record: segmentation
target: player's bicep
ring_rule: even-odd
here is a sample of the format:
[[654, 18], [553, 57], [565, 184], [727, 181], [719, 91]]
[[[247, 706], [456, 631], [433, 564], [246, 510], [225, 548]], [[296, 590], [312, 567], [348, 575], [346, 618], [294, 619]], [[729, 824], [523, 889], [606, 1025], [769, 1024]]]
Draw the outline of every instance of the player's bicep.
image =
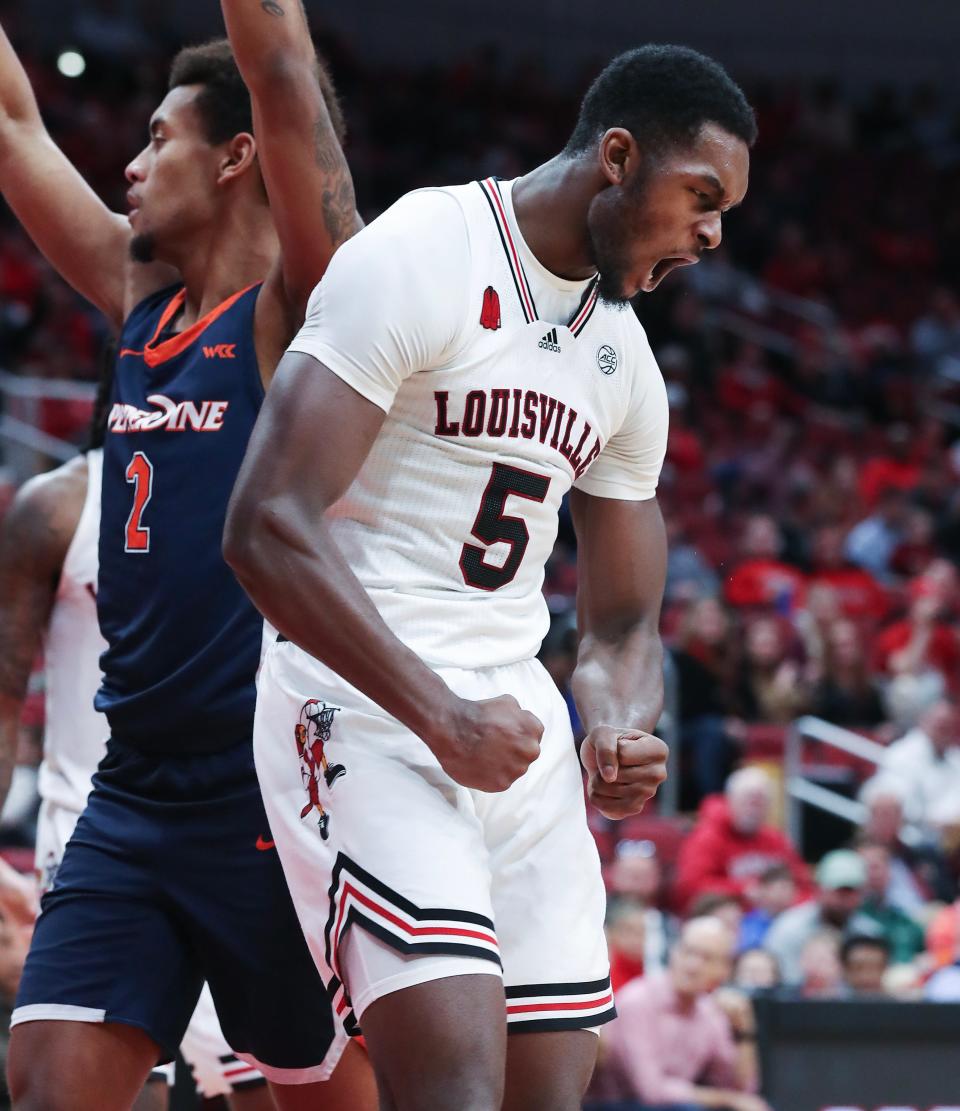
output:
[[657, 499], [632, 501], [597, 497], [576, 489], [570, 493], [570, 506], [578, 541], [578, 617], [581, 634], [592, 632], [602, 636], [621, 631], [627, 626], [642, 622], [657, 626], [666, 576], [667, 554], [666, 529]]
[[384, 420], [383, 410], [357, 392], [341, 378], [308, 354], [290, 351], [282, 359], [255, 426], [231, 501], [224, 544], [230, 563], [248, 541], [249, 528], [270, 528], [279, 521], [300, 535], [308, 533], [328, 508], [344, 494], [362, 465]]
[[39, 250], [69, 284], [106, 314], [118, 326], [124, 314], [130, 231], [127, 219], [110, 211], [39, 124], [24, 124], [9, 128], [4, 136], [0, 161], [0, 184], [5, 198]]

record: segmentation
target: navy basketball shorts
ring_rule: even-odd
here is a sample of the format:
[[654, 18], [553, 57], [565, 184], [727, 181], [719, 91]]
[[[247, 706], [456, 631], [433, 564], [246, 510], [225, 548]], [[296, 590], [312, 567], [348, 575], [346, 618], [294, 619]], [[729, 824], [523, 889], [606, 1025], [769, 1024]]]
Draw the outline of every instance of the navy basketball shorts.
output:
[[190, 1021], [204, 980], [208, 981], [225, 1038], [236, 1054], [276, 1083], [299, 1084], [327, 1079], [347, 1044], [298, 923], [264, 811], [249, 741], [215, 754], [153, 757], [111, 740], [50, 892], [44, 896], [11, 1023], [50, 1020], [123, 1023], [143, 1029], [161, 1048], [160, 1062], [172, 1059]]

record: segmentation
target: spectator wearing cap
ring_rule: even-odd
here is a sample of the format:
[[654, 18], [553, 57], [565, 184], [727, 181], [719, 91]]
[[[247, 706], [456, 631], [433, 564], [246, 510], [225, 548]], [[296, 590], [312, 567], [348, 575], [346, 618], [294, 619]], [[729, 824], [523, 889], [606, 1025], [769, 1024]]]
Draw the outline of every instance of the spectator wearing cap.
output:
[[949, 699], [941, 699], [928, 709], [914, 728], [885, 751], [881, 771], [882, 777], [895, 779], [903, 793], [904, 811], [907, 820], [925, 829], [936, 838], [942, 828], [960, 822], [960, 721], [955, 704]]
[[[748, 1000], [737, 992], [722, 1000], [713, 994], [729, 977], [735, 939], [723, 923], [710, 917], [688, 920], [671, 954], [668, 969], [630, 982], [618, 995], [618, 1018], [602, 1030], [605, 1094], [612, 1098], [636, 1101], [630, 1109], [728, 1108], [732, 1111], [767, 1111], [767, 1104], [755, 1094], [758, 1078], [753, 1012]], [[587, 1107], [617, 1107], [616, 1103], [599, 1105], [587, 1103]]]
[[884, 979], [890, 964], [891, 956], [890, 948], [884, 936], [864, 934], [852, 934], [843, 941], [840, 950], [840, 961], [843, 972], [843, 983], [849, 998], [877, 997], [886, 995]]
[[788, 866], [801, 898], [811, 892], [809, 870], [785, 835], [769, 823], [774, 789], [769, 776], [760, 768], [747, 767], [730, 775], [723, 796], [711, 796], [704, 801], [694, 830], [682, 845], [678, 860], [675, 895], [678, 906], [689, 907], [698, 896], [717, 893], [732, 894], [743, 900], [751, 887], [764, 872], [776, 865]]
[[802, 981], [801, 955], [807, 941], [815, 935], [826, 932], [839, 936], [854, 918], [862, 903], [866, 879], [866, 864], [856, 851], [840, 849], [827, 854], [817, 867], [816, 880], [819, 890], [817, 896], [782, 913], [773, 924], [766, 937], [765, 946], [778, 958], [785, 985], [799, 985]]
[[896, 964], [911, 962], [924, 948], [924, 933], [919, 923], [902, 909], [891, 902], [887, 896], [891, 878], [891, 860], [889, 850], [883, 845], [875, 842], [865, 841], [859, 845], [859, 852], [866, 867], [866, 881], [864, 887], [864, 899], [857, 919], [867, 918], [875, 924], [877, 931], [887, 948], [889, 960]]

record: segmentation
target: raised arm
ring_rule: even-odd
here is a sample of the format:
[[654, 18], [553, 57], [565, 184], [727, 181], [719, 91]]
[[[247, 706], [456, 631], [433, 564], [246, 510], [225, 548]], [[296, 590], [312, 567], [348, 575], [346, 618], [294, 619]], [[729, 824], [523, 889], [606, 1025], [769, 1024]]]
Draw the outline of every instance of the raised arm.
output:
[[578, 710], [587, 732], [580, 755], [588, 774], [590, 798], [607, 817], [620, 818], [639, 811], [666, 776], [667, 746], [653, 735], [663, 704], [663, 654], [658, 625], [666, 572], [666, 540], [664, 524], [656, 499], [636, 501], [599, 497], [574, 489], [569, 499], [578, 541], [578, 624], [581, 642], [572, 684]]
[[118, 326], [124, 319], [130, 230], [126, 219], [108, 209], [49, 136], [42, 120], [29, 80], [3, 29], [0, 27], [0, 191], [35, 244], [66, 281], [101, 310]]
[[321, 77], [301, 0], [221, 0], [227, 31], [240, 70], [251, 96], [257, 150], [281, 247], [280, 278], [293, 319], [301, 321], [310, 293], [323, 275], [334, 251], [362, 225], [355, 206], [354, 188], [337, 132], [341, 120], [328, 79]]
[[86, 488], [86, 462], [79, 458], [50, 474], [33, 479], [21, 488], [0, 527], [0, 808], [6, 797], [17, 751], [21, 714], [29, 680], [53, 606], [63, 562], [81, 514]]

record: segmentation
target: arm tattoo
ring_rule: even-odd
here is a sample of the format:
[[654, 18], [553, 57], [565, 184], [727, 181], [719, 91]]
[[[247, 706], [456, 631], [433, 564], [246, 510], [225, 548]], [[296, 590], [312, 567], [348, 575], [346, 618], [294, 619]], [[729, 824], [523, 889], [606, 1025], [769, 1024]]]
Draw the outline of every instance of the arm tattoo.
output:
[[316, 164], [328, 178], [323, 190], [322, 205], [325, 223], [332, 242], [337, 246], [352, 236], [358, 228], [355, 195], [351, 175], [344, 156], [328, 116], [325, 112], [314, 124], [314, 143]]
[[283, 17], [285, 12], [282, 6], [274, 0], [261, 0], [261, 6], [264, 11], [269, 14], [275, 16]]

